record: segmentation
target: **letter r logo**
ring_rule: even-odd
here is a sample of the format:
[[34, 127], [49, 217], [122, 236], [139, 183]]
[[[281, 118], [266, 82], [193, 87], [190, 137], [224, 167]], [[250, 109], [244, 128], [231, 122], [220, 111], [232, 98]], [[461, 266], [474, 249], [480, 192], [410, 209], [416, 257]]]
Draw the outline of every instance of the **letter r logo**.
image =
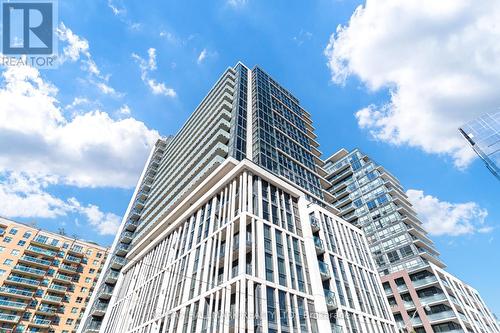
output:
[[53, 54], [53, 3], [49, 2], [30, 2], [12, 1], [14, 2], [2, 3], [3, 19], [3, 54], [10, 55], [37, 54]]

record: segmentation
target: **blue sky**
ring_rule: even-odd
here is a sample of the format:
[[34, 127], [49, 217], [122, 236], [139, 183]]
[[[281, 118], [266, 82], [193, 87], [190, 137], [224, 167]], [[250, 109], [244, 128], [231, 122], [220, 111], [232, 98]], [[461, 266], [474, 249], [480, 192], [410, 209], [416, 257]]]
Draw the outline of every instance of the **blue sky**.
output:
[[55, 231], [63, 227], [68, 234], [110, 245], [149, 149], [158, 135], [174, 134], [225, 69], [240, 60], [251, 67], [258, 64], [291, 91], [311, 113], [325, 158], [342, 147], [358, 147], [397, 176], [409, 193], [451, 272], [478, 289], [493, 310], [500, 314], [499, 261], [500, 184], [473, 155], [456, 133], [457, 126], [484, 112], [496, 109], [500, 101], [494, 89], [500, 82], [499, 49], [495, 47], [499, 34], [496, 30], [486, 32], [474, 22], [499, 20], [491, 9], [498, 5], [491, 1], [484, 10], [471, 10], [465, 5], [442, 4], [431, 16], [412, 0], [395, 7], [386, 1], [372, 1], [354, 14], [356, 8], [364, 2], [325, 0], [310, 2], [233, 0], [229, 1], [147, 1], [59, 1], [60, 66], [57, 70], [3, 69], [0, 92], [0, 215], [27, 222], [36, 221], [38, 226]]

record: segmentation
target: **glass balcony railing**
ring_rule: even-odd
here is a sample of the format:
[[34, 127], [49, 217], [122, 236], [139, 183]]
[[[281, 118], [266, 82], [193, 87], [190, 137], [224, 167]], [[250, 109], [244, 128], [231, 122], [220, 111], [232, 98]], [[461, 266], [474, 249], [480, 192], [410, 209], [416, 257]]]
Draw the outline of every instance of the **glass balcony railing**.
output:
[[60, 269], [67, 271], [69, 271], [75, 273], [77, 272], [77, 268], [66, 264], [61, 264]]
[[12, 301], [4, 300], [0, 300], [0, 307], [5, 307], [18, 309], [23, 310], [26, 308], [27, 304], [25, 303]]
[[61, 274], [56, 274], [54, 278], [60, 280], [67, 282], [72, 282], [73, 278], [70, 276], [65, 275]]
[[24, 255], [19, 259], [22, 261], [33, 263], [45, 266], [49, 266], [51, 265], [51, 261], [37, 258], [30, 256], [26, 255]]
[[322, 241], [319, 237], [315, 236], [313, 236], [314, 244], [317, 251], [324, 252], [324, 246]]
[[322, 278], [326, 278], [326, 279], [330, 278], [329, 265], [321, 261], [318, 261], [320, 273], [322, 277]]
[[44, 295], [42, 299], [48, 301], [52, 302], [56, 302], [58, 303], [62, 301], [62, 297], [50, 295]]
[[9, 276], [6, 280], [8, 281], [17, 283], [22, 284], [27, 284], [31, 286], [38, 286], [40, 283], [40, 281], [26, 278], [23, 278], [15, 276]]
[[28, 291], [20, 289], [9, 287], [4, 286], [0, 287], [0, 293], [6, 294], [19, 295], [17, 296], [31, 297], [33, 296], [33, 292]]
[[19, 265], [15, 265], [17, 266], [14, 266], [13, 270], [21, 272], [27, 273], [38, 276], [43, 276], [47, 273], [43, 270], [37, 269], [25, 266]]
[[57, 254], [57, 252], [46, 249], [41, 248], [37, 246], [31, 245], [29, 246], [28, 246], [27, 250], [33, 252], [43, 255], [51, 257], [55, 257]]
[[51, 320], [47, 319], [35, 318], [33, 321], [34, 324], [41, 326], [47, 326], [51, 324]]
[[422, 279], [412, 281], [414, 286], [415, 287], [417, 288], [418, 287], [432, 283], [437, 282], [437, 280], [436, 276], [428, 276]]
[[319, 230], [320, 228], [320, 221], [314, 216], [310, 215], [309, 217], [312, 230], [314, 231], [312, 232]]
[[8, 314], [5, 314], [1, 313], [0, 316], [0, 321], [13, 322], [18, 322], [20, 320], [20, 316]]
[[437, 313], [427, 314], [427, 317], [430, 322], [435, 321], [445, 319], [457, 317], [454, 311], [450, 310], [448, 311], [439, 312]]
[[333, 291], [326, 289], [325, 288], [324, 293], [327, 306], [329, 309], [336, 308], [337, 306], [336, 297], [335, 299], [335, 294]]
[[55, 284], [50, 284], [52, 285], [49, 285], [48, 289], [57, 291], [62, 292], [66, 292], [68, 288], [65, 286], [63, 286]]
[[64, 260], [74, 263], [79, 263], [77, 264], [81, 263], [81, 258], [75, 256], [69, 255], [67, 255], [64, 259]]
[[444, 294], [440, 293], [441, 294], [437, 294], [430, 296], [420, 298], [420, 302], [424, 305], [435, 302], [442, 301], [446, 300], [446, 296]]
[[91, 321], [88, 325], [85, 326], [84, 332], [98, 332], [100, 329], [102, 322]]
[[54, 314], [56, 313], [58, 309], [56, 307], [44, 305], [40, 305], [37, 309], [36, 311], [49, 314]]

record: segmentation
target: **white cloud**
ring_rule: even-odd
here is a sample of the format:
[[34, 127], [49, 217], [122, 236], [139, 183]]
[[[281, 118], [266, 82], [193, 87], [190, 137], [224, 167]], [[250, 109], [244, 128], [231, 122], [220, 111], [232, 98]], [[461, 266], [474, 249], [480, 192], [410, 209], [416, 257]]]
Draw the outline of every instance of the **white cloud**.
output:
[[292, 38], [295, 43], [299, 46], [300, 46], [305, 42], [309, 40], [313, 37], [313, 34], [311, 32], [301, 29], [298, 35], [297, 35]]
[[93, 59], [89, 49], [89, 44], [87, 40], [75, 34], [71, 29], [67, 28], [62, 21], [57, 29], [58, 38], [66, 44], [63, 48], [63, 53], [59, 60], [61, 64], [62, 64], [68, 61], [72, 62], [81, 61], [84, 70], [88, 73], [89, 77], [88, 81], [93, 84], [104, 94], [119, 97], [123, 95], [109, 85], [109, 75], [103, 75]]
[[125, 105], [122, 106], [118, 111], [119, 114], [123, 116], [130, 116], [131, 114], [131, 110], [129, 106], [125, 104]]
[[84, 216], [90, 225], [102, 235], [115, 235], [120, 223], [120, 217], [112, 213], [104, 213], [95, 205], [83, 205], [74, 198], [70, 198], [65, 201], [54, 196], [46, 191], [47, 186], [57, 181], [52, 177], [41, 177], [34, 175], [30, 176], [24, 173], [4, 172], [0, 174], [0, 215], [11, 218], [21, 217], [24, 218], [55, 218], [67, 216], [69, 214], [75, 214]]
[[150, 149], [159, 136], [156, 131], [148, 129], [145, 124], [132, 118], [114, 120], [106, 113], [97, 109], [90, 112], [75, 112], [72, 117], [65, 116], [57, 99], [57, 88], [42, 79], [38, 70], [31, 67], [10, 67], [2, 73], [3, 80], [0, 90], [0, 170], [23, 172], [30, 174], [42, 174], [56, 177], [58, 183], [92, 187], [108, 186], [128, 188], [134, 185]]
[[500, 84], [500, 7], [500, 2], [493, 0], [482, 1], [480, 7], [474, 0], [407, 0], [403, 1], [381, 0], [367, 0], [366, 4], [356, 9], [347, 26], [339, 26], [331, 38], [325, 52], [334, 82], [341, 84], [351, 75], [355, 75], [373, 91], [388, 88], [390, 92], [390, 101], [383, 105], [371, 105], [359, 111], [356, 115], [360, 127], [367, 129], [376, 139], [397, 145], [407, 145], [420, 148], [429, 153], [446, 154], [452, 157], [456, 166], [461, 168], [467, 166], [475, 155], [458, 133], [457, 128], [480, 114], [494, 110], [500, 106], [500, 96], [497, 88]]
[[200, 64], [206, 59], [207, 55], [207, 50], [205, 49], [203, 49], [198, 56], [197, 61], [198, 64]]
[[435, 197], [430, 195], [425, 195], [423, 191], [411, 189], [406, 192], [418, 215], [423, 222], [424, 228], [432, 235], [445, 235], [456, 236], [477, 233], [487, 233], [492, 231], [492, 227], [485, 224], [485, 220], [488, 214], [487, 210], [482, 208], [476, 202], [453, 203], [442, 201]]
[[141, 73], [141, 78], [143, 82], [147, 85], [152, 93], [156, 95], [161, 95], [169, 97], [175, 97], [176, 93], [173, 88], [167, 87], [165, 83], [156, 81], [155, 79], [150, 77], [151, 73], [157, 70], [156, 53], [156, 49], [152, 48], [148, 48], [148, 58], [147, 60], [134, 53], [132, 54], [132, 58], [138, 63]]
[[232, 7], [235, 8], [240, 8], [246, 5], [247, 4], [247, 0], [227, 0], [227, 4]]

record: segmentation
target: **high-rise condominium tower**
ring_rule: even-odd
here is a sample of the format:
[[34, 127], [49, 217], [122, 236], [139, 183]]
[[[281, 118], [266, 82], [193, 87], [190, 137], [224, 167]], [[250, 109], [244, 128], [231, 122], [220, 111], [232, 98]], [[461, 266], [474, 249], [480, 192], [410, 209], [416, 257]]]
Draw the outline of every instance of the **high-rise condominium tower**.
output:
[[46, 333], [50, 332], [63, 333], [75, 332], [80, 322], [105, 260], [107, 249], [91, 243], [74, 239], [58, 234], [52, 233], [6, 219], [0, 217], [0, 332], [10, 333], [35, 332]]
[[357, 149], [350, 152], [342, 149], [327, 159], [324, 167], [330, 175], [326, 178], [332, 183], [330, 191], [335, 198], [335, 205], [339, 210], [343, 219], [363, 229], [369, 242], [371, 251], [382, 277], [386, 294], [399, 327], [413, 328], [417, 333], [446, 332], [500, 332], [499, 326], [477, 291], [444, 270], [445, 265], [441, 260], [433, 242], [429, 239], [398, 180], [369, 157]]
[[151, 154], [128, 209], [99, 285], [101, 289], [115, 288], [111, 299], [98, 292], [92, 298], [95, 309], [108, 308], [105, 316], [89, 307], [81, 331], [88, 332], [227, 332], [396, 332], [395, 324], [364, 235], [360, 229], [340, 219], [332, 205], [333, 196], [323, 189], [329, 186], [309, 115], [292, 95], [258, 67], [251, 70], [239, 62], [234, 68], [228, 68], [177, 134], [166, 142], [160, 141]]
[[459, 129], [460, 132], [478, 155], [484, 162], [488, 168], [499, 181], [500, 179], [500, 111], [492, 114], [485, 114], [478, 118], [469, 122]]

